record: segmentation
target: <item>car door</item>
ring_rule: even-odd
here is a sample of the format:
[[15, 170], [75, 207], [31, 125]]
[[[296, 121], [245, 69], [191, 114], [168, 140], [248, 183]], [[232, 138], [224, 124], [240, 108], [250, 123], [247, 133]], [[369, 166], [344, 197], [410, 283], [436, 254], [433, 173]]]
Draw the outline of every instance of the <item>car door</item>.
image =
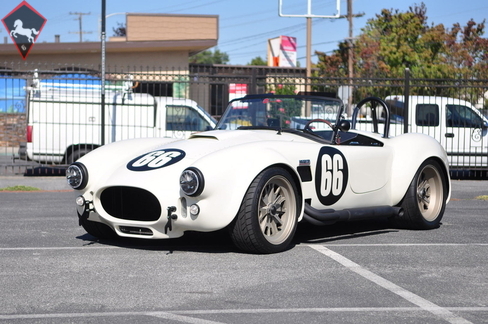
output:
[[371, 206], [384, 204], [388, 198], [387, 194], [380, 194], [377, 192], [384, 189], [389, 179], [389, 172], [391, 164], [391, 153], [388, 148], [377, 146], [345, 145], [332, 145], [330, 146], [323, 146], [319, 151], [315, 174], [315, 190], [318, 199], [322, 206], [330, 206], [336, 208], [346, 208], [362, 206]]
[[476, 166], [487, 165], [488, 141], [487, 128], [482, 118], [469, 107], [461, 104], [445, 104], [446, 112], [445, 116], [446, 122], [446, 131], [443, 144], [448, 154], [451, 166]]

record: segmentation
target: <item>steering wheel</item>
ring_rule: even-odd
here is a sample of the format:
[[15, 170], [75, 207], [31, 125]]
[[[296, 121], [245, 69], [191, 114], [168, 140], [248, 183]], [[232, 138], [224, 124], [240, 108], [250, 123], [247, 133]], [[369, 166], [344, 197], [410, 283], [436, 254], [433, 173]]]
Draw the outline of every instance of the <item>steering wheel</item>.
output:
[[310, 127], [311, 124], [315, 122], [322, 122], [326, 124], [333, 130], [334, 128], [333, 124], [329, 121], [324, 119], [313, 119], [309, 121], [308, 121], [305, 125], [303, 130], [309, 133], [315, 134], [314, 133], [313, 131]]

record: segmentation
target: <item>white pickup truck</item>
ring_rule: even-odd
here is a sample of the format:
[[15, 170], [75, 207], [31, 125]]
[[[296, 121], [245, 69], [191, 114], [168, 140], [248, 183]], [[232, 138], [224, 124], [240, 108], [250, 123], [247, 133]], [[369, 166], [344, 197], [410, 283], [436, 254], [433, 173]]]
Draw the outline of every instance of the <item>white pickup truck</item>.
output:
[[202, 131], [215, 127], [216, 121], [201, 107], [194, 100], [168, 97], [157, 97], [143, 93], [132, 93], [131, 83], [125, 86], [107, 86], [105, 93], [105, 104], [104, 141], [102, 141], [102, 123], [101, 90], [99, 84], [91, 85], [76, 83], [60, 82], [45, 82], [37, 80], [36, 85], [29, 89], [27, 104], [27, 142], [25, 148], [19, 151], [19, 156], [33, 161], [55, 163], [71, 163], [90, 151], [102, 145], [125, 139], [144, 137], [169, 137], [177, 139], [188, 137], [192, 133]]
[[[467, 101], [453, 98], [429, 96], [409, 96], [408, 108], [408, 132], [424, 133], [437, 139], [445, 149], [448, 155], [450, 166], [457, 169], [488, 169], [488, 120], [483, 114]], [[391, 108], [392, 114], [390, 118], [390, 132], [392, 136], [401, 134], [405, 131], [404, 118], [405, 97], [400, 94], [386, 97], [385, 101]], [[357, 129], [372, 130], [371, 118], [361, 118], [356, 126]], [[382, 114], [380, 108], [377, 114]]]

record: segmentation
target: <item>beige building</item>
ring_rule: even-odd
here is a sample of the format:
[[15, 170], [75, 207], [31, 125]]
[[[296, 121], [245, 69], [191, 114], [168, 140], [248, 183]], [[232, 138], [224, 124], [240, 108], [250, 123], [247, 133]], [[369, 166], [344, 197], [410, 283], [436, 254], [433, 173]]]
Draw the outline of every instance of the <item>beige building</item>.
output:
[[[193, 55], [216, 46], [218, 42], [219, 19], [218, 15], [150, 14], [126, 13], [126, 37], [108, 37], [106, 44], [106, 80], [114, 79], [119, 80], [130, 76], [136, 85], [134, 91], [160, 96], [186, 97], [195, 100], [211, 114], [217, 117], [222, 113], [231, 97], [231, 85], [247, 84], [247, 93], [262, 93], [272, 90], [267, 84], [304, 82], [305, 70], [301, 68], [288, 68], [257, 66], [205, 65], [189, 63], [189, 58]], [[99, 76], [101, 60], [101, 42], [82, 42], [70, 43], [60, 42], [58, 38], [55, 42], [49, 43], [35, 43], [24, 62], [14, 43], [0, 44], [0, 71], [11, 71], [18, 72], [27, 71], [22, 77], [28, 79], [28, 83], [32, 82], [33, 71], [38, 68], [41, 78], [51, 78], [53, 71], [86, 71]], [[302, 90], [302, 86], [297, 86], [297, 90]]]
[[[189, 56], [216, 46], [218, 39], [218, 15], [140, 14], [127, 13], [126, 18], [126, 37], [107, 37], [105, 55], [107, 78], [124, 78], [130, 74], [137, 86], [136, 92], [145, 92], [163, 96], [172, 96], [176, 91], [185, 96], [190, 96], [188, 80], [189, 68]], [[101, 42], [60, 42], [59, 36], [50, 43], [35, 43], [24, 62], [15, 45], [10, 41], [0, 45], [0, 74], [27, 80], [27, 84], [32, 83], [33, 71], [37, 69], [41, 78], [51, 78], [53, 71], [88, 71], [96, 75], [100, 72], [101, 60]], [[25, 138], [25, 114], [12, 113], [0, 113], [0, 148], [17, 147]], [[16, 149], [11, 149], [9, 153], [16, 153]], [[203, 100], [209, 100], [207, 95]]]
[[[189, 57], [217, 45], [218, 37], [218, 15], [143, 14], [137, 14], [127, 13], [126, 18], [126, 37], [109, 37], [106, 43], [106, 65], [110, 67], [155, 67], [163, 69], [167, 68], [176, 69], [183, 73], [188, 71]], [[89, 42], [63, 43], [56, 40], [51, 43], [36, 43], [32, 48], [24, 65], [15, 63], [24, 63], [14, 43], [0, 44], [0, 69], [11, 69], [11, 65], [5, 66], [5, 62], [11, 63], [13, 66], [28, 70], [32, 68], [31, 64], [43, 64], [47, 67], [68, 65], [81, 65], [99, 67], [101, 60], [101, 42]]]

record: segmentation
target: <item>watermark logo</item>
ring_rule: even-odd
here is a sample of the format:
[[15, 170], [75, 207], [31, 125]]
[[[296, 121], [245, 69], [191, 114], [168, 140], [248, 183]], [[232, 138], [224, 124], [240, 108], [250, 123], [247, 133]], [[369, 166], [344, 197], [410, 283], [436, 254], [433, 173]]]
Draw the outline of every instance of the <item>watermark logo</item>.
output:
[[21, 56], [25, 60], [36, 41], [47, 20], [31, 6], [25, 1], [23, 1], [1, 20], [2, 21], [12, 40], [16, 46]]

